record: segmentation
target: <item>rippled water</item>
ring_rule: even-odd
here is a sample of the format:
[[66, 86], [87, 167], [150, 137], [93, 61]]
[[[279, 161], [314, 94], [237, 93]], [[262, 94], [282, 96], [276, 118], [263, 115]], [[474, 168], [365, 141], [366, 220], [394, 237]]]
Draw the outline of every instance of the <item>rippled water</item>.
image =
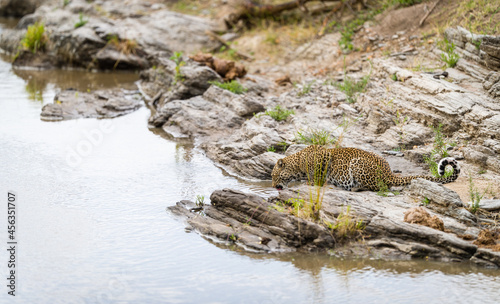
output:
[[[166, 212], [165, 208], [182, 199], [193, 199], [197, 195], [209, 196], [214, 189], [233, 188], [268, 195], [275, 193], [268, 183], [249, 184], [225, 174], [189, 143], [175, 143], [159, 130], [148, 130], [146, 122], [151, 112], [145, 107], [129, 115], [110, 120], [84, 119], [59, 122], [42, 122], [39, 117], [43, 104], [50, 103], [57, 90], [72, 87], [81, 90], [120, 86], [131, 90], [139, 76], [135, 74], [103, 73], [99, 74], [71, 71], [13, 71], [9, 63], [0, 60], [0, 196], [5, 210], [7, 190], [16, 191], [18, 196], [18, 288], [15, 300], [7, 296], [6, 279], [0, 292], [0, 303], [330, 303], [334, 302], [347, 303], [497, 303], [500, 296], [500, 271], [478, 269], [466, 264], [446, 264], [421, 261], [388, 262], [364, 260], [341, 260], [322, 255], [269, 255], [244, 253], [238, 248], [214, 243], [194, 233], [186, 233], [182, 222]], [[5, 211], [0, 211], [0, 260], [1, 278], [7, 274]]]

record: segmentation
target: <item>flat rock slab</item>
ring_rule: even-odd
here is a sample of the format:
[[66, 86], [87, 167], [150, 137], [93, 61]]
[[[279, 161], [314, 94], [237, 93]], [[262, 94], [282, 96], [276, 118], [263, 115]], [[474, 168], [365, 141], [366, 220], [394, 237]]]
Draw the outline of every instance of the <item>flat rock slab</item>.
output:
[[58, 93], [54, 98], [54, 103], [45, 105], [42, 109], [41, 119], [48, 121], [56, 121], [81, 118], [113, 118], [130, 113], [141, 107], [143, 103], [140, 94], [135, 91], [126, 91], [117, 89], [96, 91], [91, 93], [84, 92], [80, 92], [70, 89]]
[[[495, 211], [500, 210], [500, 199], [484, 199], [486, 200], [481, 200], [479, 204], [479, 208], [489, 211]], [[470, 203], [469, 204], [470, 206]]]

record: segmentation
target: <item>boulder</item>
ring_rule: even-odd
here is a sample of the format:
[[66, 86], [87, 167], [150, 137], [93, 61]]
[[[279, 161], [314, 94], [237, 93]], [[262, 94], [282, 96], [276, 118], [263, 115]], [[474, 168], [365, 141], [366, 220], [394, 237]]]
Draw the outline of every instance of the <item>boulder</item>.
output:
[[177, 72], [176, 65], [173, 61], [164, 57], [157, 58], [158, 65], [149, 71], [140, 74], [143, 81], [145, 91], [152, 95], [161, 94], [152, 104], [155, 108], [160, 109], [169, 102], [173, 100], [182, 100], [201, 95], [211, 86], [210, 81], [222, 81], [219, 75], [214, 71], [208, 67], [199, 65], [191, 61], [187, 61], [187, 63], [179, 68], [180, 75], [181, 79], [176, 79]]
[[419, 178], [412, 181], [408, 189], [411, 195], [417, 196], [421, 202], [426, 197], [429, 201], [428, 208], [445, 215], [448, 215], [468, 224], [473, 225], [477, 220], [475, 216], [467, 210], [463, 208], [465, 206], [456, 192], [443, 186], [443, 185]]
[[458, 194], [452, 190], [445, 187], [445, 186], [423, 179], [416, 179], [411, 182], [408, 190], [411, 194], [422, 197], [426, 197], [431, 201], [441, 206], [446, 207], [458, 208], [464, 206]]
[[[489, 211], [496, 211], [500, 210], [500, 199], [484, 199], [479, 202], [479, 208], [482, 209]], [[469, 201], [469, 205], [471, 204]]]
[[315, 250], [334, 246], [335, 241], [326, 227], [309, 221], [297, 218], [289, 214], [274, 209], [272, 203], [256, 195], [244, 193], [239, 191], [228, 189], [214, 191], [210, 197], [211, 205], [203, 206], [204, 217], [198, 216], [185, 207], [189, 205], [184, 202], [179, 202], [175, 206], [167, 208], [172, 212], [187, 217], [188, 224], [202, 234], [215, 237], [235, 244], [245, 248], [267, 252], [285, 252], [296, 251], [298, 247], [302, 250]]
[[119, 90], [101, 90], [90, 93], [84, 92], [80, 92], [70, 89], [58, 93], [54, 98], [54, 103], [45, 105], [42, 109], [41, 120], [54, 121], [82, 118], [112, 118], [130, 113], [138, 109], [142, 105], [142, 101], [138, 92], [134, 92]]
[[0, 16], [21, 17], [32, 13], [42, 4], [50, 0], [2, 0], [0, 3]]

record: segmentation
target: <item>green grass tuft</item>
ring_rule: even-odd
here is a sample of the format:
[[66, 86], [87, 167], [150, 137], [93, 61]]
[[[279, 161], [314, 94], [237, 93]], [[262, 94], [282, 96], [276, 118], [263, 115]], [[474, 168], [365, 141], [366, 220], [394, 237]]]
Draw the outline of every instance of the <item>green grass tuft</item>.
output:
[[343, 82], [338, 84], [336, 84], [336, 87], [347, 95], [347, 101], [350, 103], [355, 103], [357, 99], [356, 94], [362, 92], [364, 92], [369, 81], [370, 77], [371, 76], [365, 76], [361, 78], [361, 79], [357, 81], [354, 79], [350, 77], [346, 76]]
[[331, 135], [331, 133], [325, 130], [317, 129], [309, 129], [306, 131], [297, 131], [295, 136], [295, 140], [297, 143], [311, 145], [327, 145], [336, 143], [336, 138]]
[[455, 51], [455, 47], [454, 43], [450, 43], [446, 38], [442, 44], [442, 49], [444, 53], [441, 53], [441, 60], [446, 63], [447, 66], [451, 68], [455, 67], [460, 57], [459, 56]]
[[294, 114], [295, 114], [294, 110], [288, 110], [283, 108], [279, 105], [276, 105], [274, 109], [270, 110], [268, 108], [264, 114], [264, 115], [268, 115], [270, 116], [277, 121], [282, 121], [287, 119], [289, 115]]
[[242, 94], [246, 92], [247, 92], [248, 89], [242, 86], [238, 81], [234, 80], [233, 80], [229, 82], [222, 83], [218, 81], [209, 81], [210, 84], [217, 86], [221, 88], [229, 91], [236, 94]]
[[75, 29], [83, 26], [88, 23], [88, 20], [85, 20], [84, 17], [83, 13], [80, 12], [79, 17], [79, 21], [76, 23], [75, 23], [74, 27]]
[[46, 34], [44, 24], [38, 22], [33, 25], [28, 26], [28, 28], [24, 38], [22, 39], [21, 44], [24, 49], [31, 51], [35, 53], [38, 51], [43, 51], [45, 48], [48, 39]]
[[[434, 138], [433, 149], [429, 157], [424, 155], [424, 161], [429, 165], [432, 175], [436, 177], [440, 177], [438, 173], [438, 163], [441, 159], [449, 156], [448, 148], [456, 146], [456, 143], [447, 140], [442, 131], [442, 124], [440, 124], [436, 127], [432, 126], [431, 127], [434, 133]], [[448, 177], [452, 175], [453, 170], [446, 170], [444, 177]]]

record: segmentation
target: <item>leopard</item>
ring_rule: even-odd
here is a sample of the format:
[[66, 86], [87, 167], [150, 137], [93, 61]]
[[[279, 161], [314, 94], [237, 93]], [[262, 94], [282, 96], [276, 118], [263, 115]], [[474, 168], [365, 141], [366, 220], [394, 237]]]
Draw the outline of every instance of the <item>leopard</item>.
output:
[[[460, 173], [460, 166], [454, 158], [448, 157], [441, 159], [438, 164], [438, 177], [427, 175], [419, 175], [401, 176], [393, 173], [387, 160], [375, 153], [351, 147], [327, 148], [317, 145], [312, 145], [296, 153], [282, 158], [277, 161], [272, 171], [272, 187], [281, 190], [292, 181], [307, 180], [309, 184], [318, 184], [323, 185], [325, 182], [348, 191], [380, 191], [382, 187], [405, 186], [410, 184], [412, 180], [419, 178], [442, 184], [450, 183], [456, 180]], [[445, 177], [446, 166], [451, 166], [453, 170], [452, 174]]]

